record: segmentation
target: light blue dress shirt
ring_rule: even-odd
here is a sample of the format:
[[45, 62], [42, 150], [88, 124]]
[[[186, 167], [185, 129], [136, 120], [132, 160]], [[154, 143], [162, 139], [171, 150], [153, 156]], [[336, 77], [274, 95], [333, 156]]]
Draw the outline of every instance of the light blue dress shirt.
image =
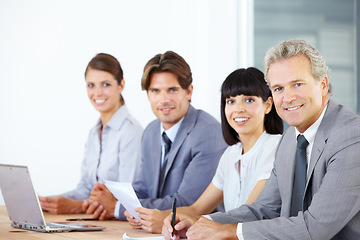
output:
[[106, 126], [103, 127], [101, 143], [99, 135], [101, 127], [101, 120], [91, 129], [89, 135], [85, 148], [84, 159], [81, 168], [81, 179], [77, 186], [74, 190], [62, 194], [62, 196], [72, 199], [79, 200], [85, 200], [90, 196], [90, 192], [96, 184], [96, 182], [104, 183], [105, 180], [124, 182], [132, 182], [141, 160], [141, 149], [140, 147], [143, 128], [129, 113], [125, 105], [122, 105], [116, 112]]

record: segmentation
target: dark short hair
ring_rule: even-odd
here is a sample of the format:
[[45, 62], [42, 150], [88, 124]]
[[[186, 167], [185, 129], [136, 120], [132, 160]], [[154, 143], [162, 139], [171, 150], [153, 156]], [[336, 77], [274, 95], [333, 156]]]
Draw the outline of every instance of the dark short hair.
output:
[[147, 62], [144, 68], [141, 83], [142, 90], [148, 91], [150, 85], [151, 75], [154, 73], [169, 72], [174, 74], [177, 76], [180, 86], [184, 89], [188, 89], [192, 81], [192, 75], [190, 67], [187, 63], [181, 56], [176, 53], [172, 51], [168, 51], [163, 54], [157, 54]]
[[[98, 53], [95, 57], [94, 56], [88, 64], [85, 71], [85, 78], [89, 69], [93, 69], [107, 72], [111, 74], [112, 74], [117, 81], [120, 86], [122, 80], [123, 82], [123, 71], [119, 62], [115, 57], [109, 54], [103, 53]], [[124, 104], [124, 100], [121, 94], [120, 96], [120, 100], [121, 104]]]
[[[239, 142], [239, 137], [237, 133], [229, 124], [225, 115], [226, 98], [233, 97], [239, 95], [254, 96], [261, 97], [264, 102], [271, 96], [271, 92], [264, 78], [264, 74], [259, 70], [253, 67], [250, 67], [246, 69], [244, 68], [238, 69], [233, 72], [226, 78], [221, 87], [221, 121], [222, 131], [224, 139], [228, 145], [233, 145]], [[283, 123], [281, 119], [278, 115], [273, 104], [271, 109], [269, 113], [265, 115], [264, 124], [266, 132], [270, 134], [283, 134]]]

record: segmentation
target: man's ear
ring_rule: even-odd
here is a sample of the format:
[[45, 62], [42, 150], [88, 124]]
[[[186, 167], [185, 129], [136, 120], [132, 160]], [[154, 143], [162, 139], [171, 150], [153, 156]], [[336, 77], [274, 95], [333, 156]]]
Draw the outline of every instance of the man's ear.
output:
[[267, 114], [271, 111], [273, 103], [273, 98], [270, 96], [265, 102], [265, 114]]
[[187, 90], [188, 94], [187, 95], [189, 101], [191, 101], [191, 97], [193, 92], [193, 86], [194, 85], [190, 84]]
[[327, 96], [329, 88], [329, 81], [327, 75], [326, 75], [321, 79], [320, 83], [320, 87], [322, 92], [322, 96]]

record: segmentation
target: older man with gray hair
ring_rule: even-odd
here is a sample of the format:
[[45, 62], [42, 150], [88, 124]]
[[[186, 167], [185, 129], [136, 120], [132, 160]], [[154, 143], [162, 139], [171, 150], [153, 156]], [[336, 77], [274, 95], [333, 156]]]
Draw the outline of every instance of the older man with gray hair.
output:
[[[211, 220], [203, 217], [198, 220], [179, 216], [175, 228], [175, 238], [187, 236], [189, 240], [198, 239], [338, 239], [360, 239], [360, 117], [343, 106], [330, 99], [331, 88], [328, 78], [328, 68], [318, 50], [302, 40], [292, 40], [280, 43], [269, 50], [265, 57], [265, 74], [273, 95], [274, 103], [279, 116], [291, 126], [284, 134], [279, 144], [271, 176], [257, 200], [252, 205], [245, 205], [225, 213], [216, 213], [208, 216]], [[162, 233], [168, 240], [172, 229], [170, 225], [170, 218], [166, 218]]]

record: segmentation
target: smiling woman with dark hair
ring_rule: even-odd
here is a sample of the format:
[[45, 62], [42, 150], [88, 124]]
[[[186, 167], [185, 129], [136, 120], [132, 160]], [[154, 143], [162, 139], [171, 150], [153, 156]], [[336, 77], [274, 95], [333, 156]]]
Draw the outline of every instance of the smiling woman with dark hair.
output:
[[192, 206], [180, 208], [177, 212], [192, 216], [197, 216], [210, 213], [222, 202], [224, 202], [225, 210], [228, 211], [238, 207], [243, 204], [249, 204], [255, 201], [265, 184], [270, 175], [275, 157], [275, 151], [283, 130], [283, 122], [277, 114], [273, 104], [271, 92], [264, 78], [264, 74], [256, 68], [251, 67], [246, 69], [237, 69], [228, 76], [223, 83], [221, 89], [221, 121], [223, 136], [226, 142], [230, 145], [225, 151], [221, 158], [215, 175], [212, 181], [208, 187], [200, 197]]
[[[220, 204], [224, 202], [225, 210], [228, 211], [244, 204], [249, 204], [255, 201], [265, 184], [270, 175], [275, 157], [275, 152], [283, 130], [283, 122], [277, 114], [274, 107], [271, 92], [264, 78], [264, 74], [256, 68], [249, 68], [245, 69], [239, 69], [231, 73], [226, 79], [222, 85], [221, 90], [221, 110], [222, 130], [224, 139], [230, 146], [226, 149], [221, 158], [215, 175], [212, 181], [204, 192], [192, 206], [178, 208], [177, 212], [184, 215], [193, 216], [197, 216], [211, 213]], [[170, 213], [170, 210], [163, 211], [155, 210], [148, 214], [153, 218], [147, 222], [163, 221], [164, 215]], [[130, 223], [135, 227], [140, 226], [134, 221]], [[170, 218], [166, 218], [166, 222], [170, 224]], [[160, 233], [161, 229], [151, 230]], [[168, 233], [166, 228], [165, 233], [166, 237]]]

